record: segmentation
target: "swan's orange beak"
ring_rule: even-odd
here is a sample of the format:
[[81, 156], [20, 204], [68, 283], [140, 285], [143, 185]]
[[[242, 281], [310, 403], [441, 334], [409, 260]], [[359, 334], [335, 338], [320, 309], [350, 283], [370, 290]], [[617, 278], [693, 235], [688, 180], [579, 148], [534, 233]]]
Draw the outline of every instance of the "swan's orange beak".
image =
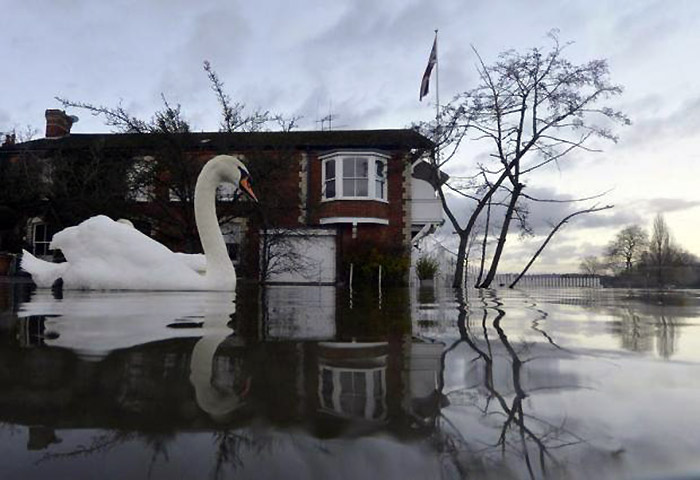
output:
[[245, 177], [240, 180], [239, 185], [242, 190], [247, 194], [256, 202], [258, 202], [258, 200], [254, 193], [250, 184], [250, 181], [248, 177]]

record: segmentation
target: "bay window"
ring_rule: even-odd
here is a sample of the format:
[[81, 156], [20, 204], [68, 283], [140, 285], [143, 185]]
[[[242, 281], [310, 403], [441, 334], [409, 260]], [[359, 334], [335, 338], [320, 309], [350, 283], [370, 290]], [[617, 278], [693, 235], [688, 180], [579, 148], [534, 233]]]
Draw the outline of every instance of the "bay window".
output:
[[322, 156], [323, 200], [348, 199], [369, 199], [386, 201], [387, 193], [387, 163], [388, 157], [377, 153], [359, 153], [341, 152]]

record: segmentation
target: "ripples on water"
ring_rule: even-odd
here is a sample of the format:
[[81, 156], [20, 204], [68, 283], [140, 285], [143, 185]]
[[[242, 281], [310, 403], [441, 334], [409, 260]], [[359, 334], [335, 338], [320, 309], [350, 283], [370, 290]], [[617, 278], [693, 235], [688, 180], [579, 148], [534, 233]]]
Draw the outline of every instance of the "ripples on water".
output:
[[53, 478], [427, 478], [694, 478], [700, 476], [700, 305], [698, 291], [652, 293], [593, 289], [463, 292], [431, 289], [349, 292], [329, 287], [276, 287], [263, 292], [251, 288], [239, 290], [237, 299], [226, 293], [65, 292], [62, 298], [16, 284], [0, 285], [0, 479]]

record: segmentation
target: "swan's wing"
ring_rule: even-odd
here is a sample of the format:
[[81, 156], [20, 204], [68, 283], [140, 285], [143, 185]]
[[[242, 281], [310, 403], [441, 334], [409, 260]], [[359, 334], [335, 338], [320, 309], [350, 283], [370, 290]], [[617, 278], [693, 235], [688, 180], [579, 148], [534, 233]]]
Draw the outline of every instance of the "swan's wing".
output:
[[76, 226], [67, 228], [55, 234], [50, 247], [61, 249], [68, 263], [72, 266], [80, 264], [98, 266], [106, 264], [118, 268], [127, 268], [132, 265], [142, 268], [152, 266], [168, 260], [172, 261], [173, 252], [163, 245], [131, 227], [114, 221], [105, 216], [100, 215], [88, 219]]
[[188, 254], [175, 252], [173, 254], [177, 260], [182, 262], [190, 268], [198, 273], [203, 274], [206, 272], [206, 257], [202, 254]]

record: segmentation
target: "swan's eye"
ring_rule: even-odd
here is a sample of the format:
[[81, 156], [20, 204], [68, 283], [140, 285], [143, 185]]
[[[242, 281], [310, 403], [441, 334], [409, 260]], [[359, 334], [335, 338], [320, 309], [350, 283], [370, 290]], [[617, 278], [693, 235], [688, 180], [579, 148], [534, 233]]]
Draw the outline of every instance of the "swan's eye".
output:
[[239, 168], [241, 180], [246, 179], [248, 179], [248, 182], [251, 182], [252, 179], [250, 174], [248, 171], [241, 167], [237, 167]]

